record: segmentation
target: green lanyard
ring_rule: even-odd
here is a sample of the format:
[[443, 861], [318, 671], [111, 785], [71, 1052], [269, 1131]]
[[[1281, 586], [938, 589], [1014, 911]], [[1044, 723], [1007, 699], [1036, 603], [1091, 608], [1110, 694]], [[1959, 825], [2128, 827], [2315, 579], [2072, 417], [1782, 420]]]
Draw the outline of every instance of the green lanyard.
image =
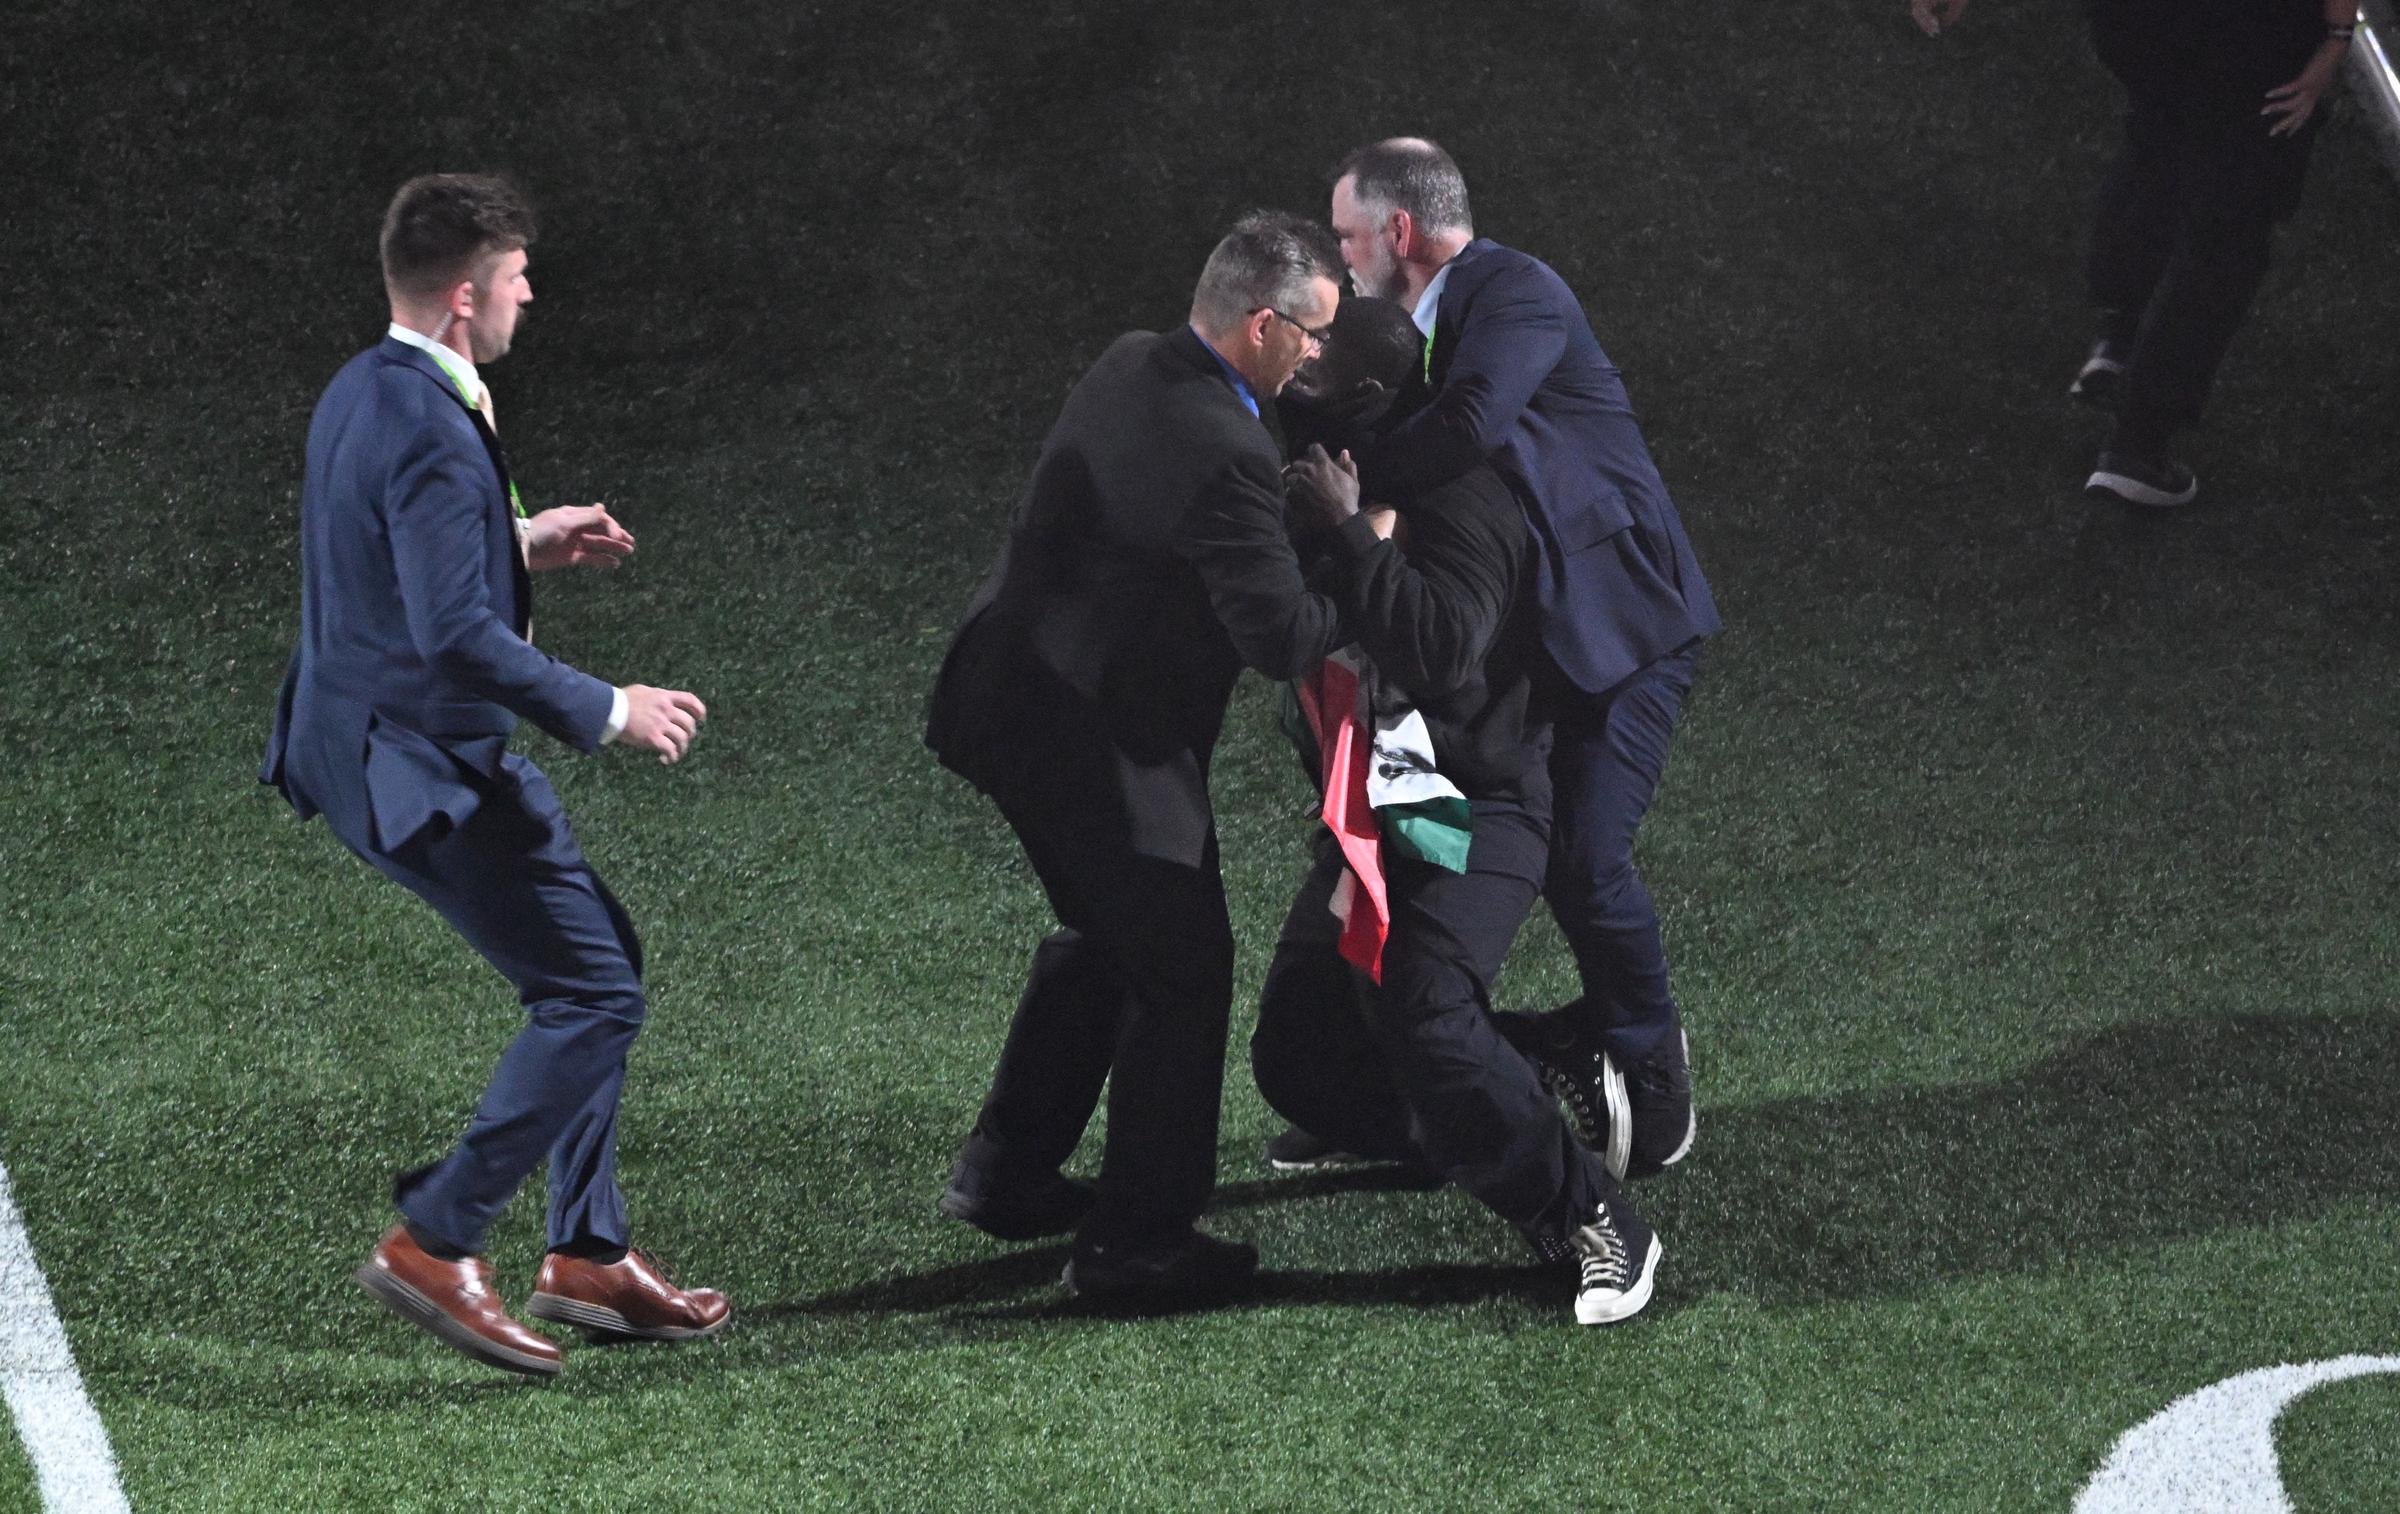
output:
[[[481, 407], [476, 397], [468, 392], [462, 377], [451, 366], [436, 355], [437, 364], [450, 379], [470, 411], [481, 415]], [[527, 513], [523, 506], [514, 479], [510, 478], [507, 483], [511, 507], [517, 520], [528, 519]]]

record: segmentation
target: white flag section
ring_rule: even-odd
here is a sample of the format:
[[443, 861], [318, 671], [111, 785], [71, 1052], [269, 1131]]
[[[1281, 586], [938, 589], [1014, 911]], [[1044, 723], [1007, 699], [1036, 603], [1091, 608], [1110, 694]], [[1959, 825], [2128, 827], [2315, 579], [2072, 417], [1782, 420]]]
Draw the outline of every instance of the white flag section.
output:
[[1368, 801], [1372, 809], [1422, 804], [1441, 799], [1465, 801], [1461, 791], [1438, 772], [1430, 733], [1421, 714], [1414, 707], [1376, 716], [1372, 759], [1367, 778]]
[[2274, 1422], [2294, 1400], [2325, 1384], [2371, 1374], [2400, 1372], [2400, 1356], [2352, 1355], [2318, 1362], [2271, 1367], [2244, 1373], [2190, 1393], [2124, 1436], [2078, 1497], [2074, 1514], [2291, 1514], [2293, 1507], [2283, 1485], [2273, 1437]]
[[106, 1433], [87, 1395], [13, 1197], [5, 1168], [0, 1166], [0, 1387], [32, 1465], [46, 1510], [61, 1514], [115, 1514], [128, 1509]]

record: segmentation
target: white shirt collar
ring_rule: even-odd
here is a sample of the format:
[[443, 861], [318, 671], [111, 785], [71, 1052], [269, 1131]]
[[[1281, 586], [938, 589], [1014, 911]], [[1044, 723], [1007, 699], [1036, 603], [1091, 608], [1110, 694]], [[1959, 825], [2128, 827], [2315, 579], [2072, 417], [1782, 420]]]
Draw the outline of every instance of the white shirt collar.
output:
[[1434, 275], [1420, 297], [1413, 312], [1413, 321], [1422, 334], [1430, 341], [1434, 331], [1439, 300], [1452, 263], [1445, 263]]
[[486, 389], [472, 361], [445, 345], [432, 340], [423, 334], [394, 322], [386, 333], [393, 339], [426, 352], [448, 373], [474, 406], [480, 407], [486, 395]]

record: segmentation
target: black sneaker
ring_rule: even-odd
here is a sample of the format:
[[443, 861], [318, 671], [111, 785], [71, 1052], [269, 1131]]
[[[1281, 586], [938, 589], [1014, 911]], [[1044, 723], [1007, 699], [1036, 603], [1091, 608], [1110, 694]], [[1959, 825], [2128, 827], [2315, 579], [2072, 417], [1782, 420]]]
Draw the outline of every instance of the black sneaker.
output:
[[1003, 1241], [1025, 1241], [1073, 1232], [1092, 1208], [1098, 1194], [1091, 1183], [1053, 1172], [1034, 1181], [996, 1184], [979, 1170], [961, 1160], [938, 1204], [939, 1211]]
[[2092, 408], [2114, 414], [2122, 395], [2123, 383], [2129, 352], [2124, 344], [2103, 336], [2096, 341], [2069, 389], [2072, 398]]
[[1622, 1196], [1600, 1204], [1592, 1220], [1569, 1234], [1567, 1241], [1579, 1269], [1574, 1311], [1578, 1324], [1590, 1326], [1617, 1323], [1641, 1311], [1651, 1299], [1656, 1271], [1663, 1249], [1654, 1230], [1639, 1218]]
[[1633, 1130], [1626, 1078], [1599, 1043], [1582, 1037], [1562, 1009], [1538, 1016], [1496, 1011], [1492, 1017], [1502, 1036], [1533, 1062], [1544, 1087], [1563, 1102], [1584, 1144], [1599, 1156], [1613, 1178], [1624, 1179], [1630, 1162]]
[[1631, 1133], [1628, 1175], [1637, 1178], [1652, 1175], [1686, 1158], [1696, 1138], [1696, 1115], [1689, 1075], [1688, 1033], [1681, 1031], [1647, 1059], [1629, 1064], [1625, 1070]]
[[1271, 1169], [1281, 1172], [1314, 1172], [1366, 1165], [1370, 1159], [1334, 1147], [1329, 1143], [1294, 1125], [1269, 1141], [1265, 1149], [1265, 1161]]
[[2190, 504], [2198, 492], [2197, 479], [2189, 468], [2166, 458], [2143, 458], [2130, 453], [2102, 451], [2085, 486], [2085, 495], [2148, 508], [2172, 508]]
[[1193, 1229], [1161, 1240], [1130, 1242], [1077, 1240], [1061, 1278], [1073, 1297], [1116, 1307], [1169, 1308], [1220, 1299], [1238, 1292], [1256, 1273], [1259, 1253], [1249, 1244], [1218, 1239]]

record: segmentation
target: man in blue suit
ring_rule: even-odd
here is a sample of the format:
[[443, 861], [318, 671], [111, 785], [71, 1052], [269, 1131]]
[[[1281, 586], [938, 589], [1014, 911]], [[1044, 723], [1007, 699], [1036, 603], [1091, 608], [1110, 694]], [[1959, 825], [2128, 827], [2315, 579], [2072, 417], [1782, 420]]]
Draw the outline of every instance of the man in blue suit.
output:
[[584, 752], [614, 741], [678, 761], [706, 712], [692, 693], [634, 685], [615, 688], [533, 647], [529, 572], [570, 565], [615, 566], [634, 542], [601, 504], [524, 513], [498, 440], [482, 368], [505, 354], [531, 290], [526, 271], [533, 216], [511, 184], [484, 176], [431, 175], [403, 185], [387, 212], [380, 247], [392, 318], [386, 339], [344, 365], [319, 402], [310, 426], [302, 507], [302, 622], [261, 773], [304, 819], [319, 813], [350, 850], [431, 905], [517, 988], [529, 1020], [506, 1051], [469, 1127], [447, 1158], [397, 1177], [399, 1215], [356, 1279], [395, 1312], [479, 1361], [532, 1376], [560, 1370], [558, 1346], [510, 1317], [494, 1293], [482, 1248], [489, 1223], [537, 1164], [550, 1162], [549, 1250], [527, 1312], [601, 1333], [667, 1340], [714, 1333], [731, 1312], [720, 1293], [678, 1289], [628, 1243], [625, 1209], [615, 1181], [614, 1124], [628, 1049], [645, 1015], [639, 940], [623, 908], [584, 858], [548, 779], [505, 745], [520, 717]]
[[1378, 501], [1417, 496], [1488, 461], [1515, 494], [1541, 551], [1535, 590], [1556, 722], [1551, 771], [1556, 811], [1546, 899], [1576, 955], [1585, 995], [1553, 1015], [1504, 1018], [1503, 1027], [1536, 1061], [1616, 1175], [1651, 1173], [1682, 1158], [1694, 1132], [1685, 1038], [1670, 990], [1655, 910], [1631, 859], [1635, 833], [1655, 791], [1703, 640], [1721, 625], [1709, 589], [1639, 429], [1619, 374], [1600, 347], [1573, 291], [1543, 262], [1474, 234], [1464, 178], [1448, 153], [1424, 139], [1396, 138], [1356, 150], [1335, 172], [1331, 219], [1357, 288], [1411, 308], [1426, 340], [1420, 409], [1358, 458], [1365, 496]]

